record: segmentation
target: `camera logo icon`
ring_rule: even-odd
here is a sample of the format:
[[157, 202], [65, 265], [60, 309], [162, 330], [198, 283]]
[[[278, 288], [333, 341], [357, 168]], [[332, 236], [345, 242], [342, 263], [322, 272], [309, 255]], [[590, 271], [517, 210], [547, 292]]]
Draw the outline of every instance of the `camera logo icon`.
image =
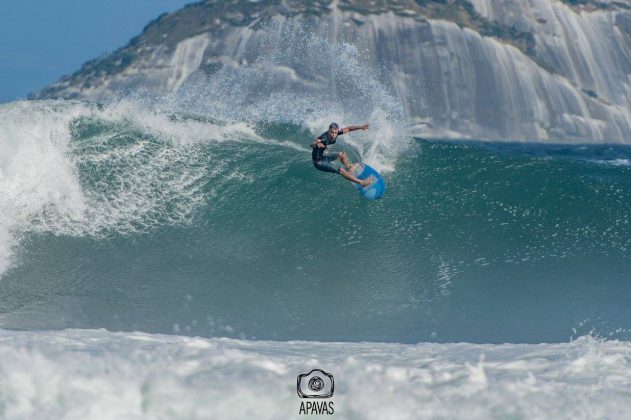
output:
[[329, 398], [333, 396], [334, 390], [334, 380], [333, 375], [320, 369], [313, 369], [312, 371], [306, 374], [300, 374], [297, 378], [297, 393], [300, 398]]

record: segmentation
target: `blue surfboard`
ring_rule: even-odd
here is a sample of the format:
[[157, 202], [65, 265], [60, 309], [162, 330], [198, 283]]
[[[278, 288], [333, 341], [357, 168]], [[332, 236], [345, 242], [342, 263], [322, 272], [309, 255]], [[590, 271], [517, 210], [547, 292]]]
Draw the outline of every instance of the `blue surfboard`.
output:
[[375, 200], [382, 197], [386, 190], [385, 182], [380, 174], [373, 168], [367, 164], [363, 163], [357, 163], [353, 168], [352, 172], [354, 176], [362, 180], [370, 177], [374, 177], [375, 181], [366, 187], [363, 187], [358, 184], [354, 184], [357, 190], [366, 198], [370, 200]]

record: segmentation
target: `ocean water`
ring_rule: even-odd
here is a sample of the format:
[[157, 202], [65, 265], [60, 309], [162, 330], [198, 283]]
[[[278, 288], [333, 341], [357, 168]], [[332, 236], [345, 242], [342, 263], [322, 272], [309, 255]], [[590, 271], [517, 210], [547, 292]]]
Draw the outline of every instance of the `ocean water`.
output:
[[[254, 339], [341, 341], [520, 343], [560, 342], [592, 331], [616, 339], [628, 339], [631, 257], [631, 213], [630, 148], [621, 146], [556, 146], [446, 142], [412, 139], [390, 165], [396, 169], [382, 168], [389, 190], [383, 200], [372, 202], [362, 199], [348, 182], [313, 169], [308, 147], [314, 132], [292, 124], [222, 122], [175, 114], [164, 115], [125, 104], [102, 106], [63, 102], [23, 102], [3, 106], [0, 110], [7, 135], [3, 137], [1, 250], [3, 257], [0, 326], [15, 329], [94, 328]], [[371, 147], [370, 131], [341, 138], [338, 150], [345, 148], [357, 159]]]
[[[380, 202], [365, 201], [346, 181], [312, 169], [308, 144], [322, 123], [319, 119], [301, 125], [269, 121], [236, 121], [168, 110], [134, 101], [103, 105], [64, 101], [6, 103], [0, 106], [0, 250], [1, 408], [3, 418], [63, 418], [287, 418], [298, 416], [300, 403], [294, 387], [297, 375], [319, 367], [336, 375], [335, 414], [338, 418], [624, 418], [631, 396], [625, 392], [631, 377], [628, 321], [631, 265], [631, 148], [623, 145], [548, 145], [441, 141], [411, 138], [389, 127], [373, 126], [375, 132], [397, 133], [381, 140], [370, 131], [348, 134], [335, 146], [382, 169], [389, 190]], [[371, 157], [371, 151], [398, 141], [396, 153]]]
[[[298, 418], [301, 400], [296, 393], [296, 376], [319, 367], [335, 375], [335, 418], [625, 418], [629, 406], [631, 290], [631, 147], [627, 145], [550, 145], [503, 142], [451, 142], [410, 137], [404, 113], [377, 72], [364, 67], [356, 49], [301, 35], [294, 42], [319, 53], [309, 59], [347, 57], [347, 62], [331, 70], [338, 85], [316, 97], [304, 94], [298, 81], [282, 84], [266, 71], [290, 58], [281, 49], [251, 66], [224, 69], [209, 77], [191, 81], [176, 94], [154, 99], [135, 91], [107, 104], [72, 101], [21, 101], [0, 105], [0, 418]], [[339, 177], [314, 170], [308, 144], [333, 121], [343, 126], [370, 122], [371, 130], [342, 136], [334, 148], [377, 167], [389, 188], [382, 201], [367, 201]]]

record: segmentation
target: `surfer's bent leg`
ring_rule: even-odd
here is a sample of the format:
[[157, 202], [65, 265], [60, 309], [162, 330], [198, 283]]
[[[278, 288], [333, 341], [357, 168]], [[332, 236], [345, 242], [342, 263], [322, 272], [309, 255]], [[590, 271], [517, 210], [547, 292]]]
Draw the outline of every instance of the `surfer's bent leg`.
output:
[[346, 168], [350, 170], [352, 166], [345, 152], [340, 152], [339, 154], [339, 158]]
[[344, 153], [344, 158], [341, 157], [342, 153], [332, 154], [320, 160], [314, 160], [313, 165], [319, 170], [326, 172], [334, 173], [338, 173], [348, 180], [363, 186], [367, 186], [371, 183], [371, 179], [361, 180], [354, 176], [347, 170], [343, 168], [338, 168], [333, 162], [338, 158], [344, 163], [344, 159], [348, 161]]
[[323, 159], [315, 161], [314, 159], [313, 164], [317, 169], [325, 172], [336, 173], [340, 173], [340, 169], [335, 165], [334, 166], [333, 161], [337, 159], [338, 155], [336, 154], [331, 156], [327, 156]]

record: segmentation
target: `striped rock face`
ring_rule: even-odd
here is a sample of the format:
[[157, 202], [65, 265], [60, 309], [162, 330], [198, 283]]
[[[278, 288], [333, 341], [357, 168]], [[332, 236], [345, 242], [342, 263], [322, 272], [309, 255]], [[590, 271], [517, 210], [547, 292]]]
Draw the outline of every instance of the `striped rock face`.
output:
[[125, 47], [109, 55], [85, 64], [79, 71], [32, 95], [31, 99], [62, 97], [107, 100], [139, 90], [154, 96], [177, 92], [185, 85], [206, 76], [221, 84], [227, 73], [244, 68], [264, 77], [239, 83], [238, 94], [245, 96], [295, 93], [297, 88], [306, 95], [345, 85], [345, 74], [354, 70], [335, 71], [315, 39], [322, 39], [343, 52], [342, 60], [353, 54], [360, 66], [380, 72], [389, 89], [395, 94], [415, 135], [430, 137], [562, 142], [627, 142], [631, 132], [631, 82], [627, 76], [631, 68], [631, 9], [618, 2], [581, 3], [580, 7], [568, 1], [530, 0], [521, 2], [480, 0], [451, 0], [444, 2], [402, 0], [393, 2], [340, 0], [314, 2], [269, 0], [256, 2], [201, 2], [156, 19]]

